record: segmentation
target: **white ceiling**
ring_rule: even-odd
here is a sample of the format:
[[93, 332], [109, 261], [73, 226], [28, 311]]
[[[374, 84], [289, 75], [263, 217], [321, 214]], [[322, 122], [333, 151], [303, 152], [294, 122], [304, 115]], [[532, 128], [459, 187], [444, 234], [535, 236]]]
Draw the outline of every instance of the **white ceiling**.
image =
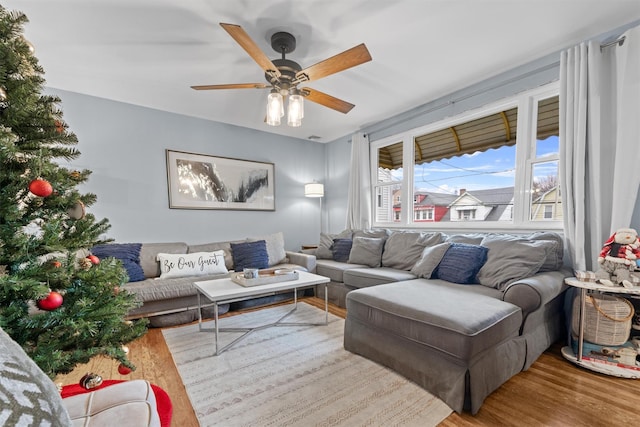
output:
[[[215, 0], [4, 0], [4, 9], [23, 11], [30, 20], [25, 29], [25, 36], [35, 47], [49, 87], [66, 90], [303, 139], [315, 135], [327, 142], [520, 65], [640, 19], [640, 0]], [[301, 128], [267, 126], [264, 122], [267, 89], [194, 91], [191, 85], [266, 82], [262, 70], [220, 26], [220, 22], [239, 24], [272, 60], [281, 56], [270, 48], [270, 35], [277, 30], [290, 32], [297, 37], [297, 50], [286, 57], [307, 67], [363, 42], [368, 46], [373, 61], [305, 85], [354, 104], [355, 108], [346, 115], [310, 102], [305, 102], [305, 117]]]

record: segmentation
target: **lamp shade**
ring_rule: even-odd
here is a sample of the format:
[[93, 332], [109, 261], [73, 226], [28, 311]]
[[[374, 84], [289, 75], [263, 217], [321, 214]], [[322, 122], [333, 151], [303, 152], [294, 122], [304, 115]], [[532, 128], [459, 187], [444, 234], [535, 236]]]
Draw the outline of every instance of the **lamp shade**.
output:
[[319, 183], [307, 183], [309, 184], [305, 184], [305, 196], [308, 197], [316, 197], [316, 198], [325, 196], [324, 195], [324, 185]]

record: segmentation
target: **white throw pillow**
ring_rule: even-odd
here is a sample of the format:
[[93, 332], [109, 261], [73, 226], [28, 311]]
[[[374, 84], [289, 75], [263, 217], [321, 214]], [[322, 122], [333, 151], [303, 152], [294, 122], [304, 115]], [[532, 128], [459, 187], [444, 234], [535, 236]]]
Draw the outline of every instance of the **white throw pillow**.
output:
[[192, 276], [222, 274], [228, 273], [225, 263], [223, 250], [211, 252], [199, 252], [187, 254], [177, 254], [159, 253], [156, 258], [159, 261], [161, 274], [160, 279]]

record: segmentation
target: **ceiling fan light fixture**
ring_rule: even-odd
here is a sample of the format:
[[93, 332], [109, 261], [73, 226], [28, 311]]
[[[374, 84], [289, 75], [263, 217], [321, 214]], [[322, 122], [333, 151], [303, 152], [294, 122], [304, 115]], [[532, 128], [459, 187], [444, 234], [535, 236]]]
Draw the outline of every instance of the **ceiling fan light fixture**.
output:
[[279, 126], [281, 123], [281, 119], [284, 115], [284, 102], [282, 96], [277, 89], [273, 89], [268, 96], [267, 101], [266, 123], [271, 126]]
[[287, 124], [292, 127], [297, 127], [301, 126], [302, 120], [304, 116], [304, 104], [303, 97], [296, 91], [289, 94], [288, 113], [288, 119]]

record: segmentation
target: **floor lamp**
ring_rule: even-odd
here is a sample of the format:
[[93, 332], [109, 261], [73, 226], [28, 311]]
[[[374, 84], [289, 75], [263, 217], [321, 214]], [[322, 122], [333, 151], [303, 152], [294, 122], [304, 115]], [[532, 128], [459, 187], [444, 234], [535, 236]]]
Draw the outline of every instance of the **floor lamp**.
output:
[[320, 233], [322, 233], [322, 199], [324, 195], [324, 184], [314, 182], [312, 183], [305, 184], [305, 197], [318, 198], [320, 203]]

